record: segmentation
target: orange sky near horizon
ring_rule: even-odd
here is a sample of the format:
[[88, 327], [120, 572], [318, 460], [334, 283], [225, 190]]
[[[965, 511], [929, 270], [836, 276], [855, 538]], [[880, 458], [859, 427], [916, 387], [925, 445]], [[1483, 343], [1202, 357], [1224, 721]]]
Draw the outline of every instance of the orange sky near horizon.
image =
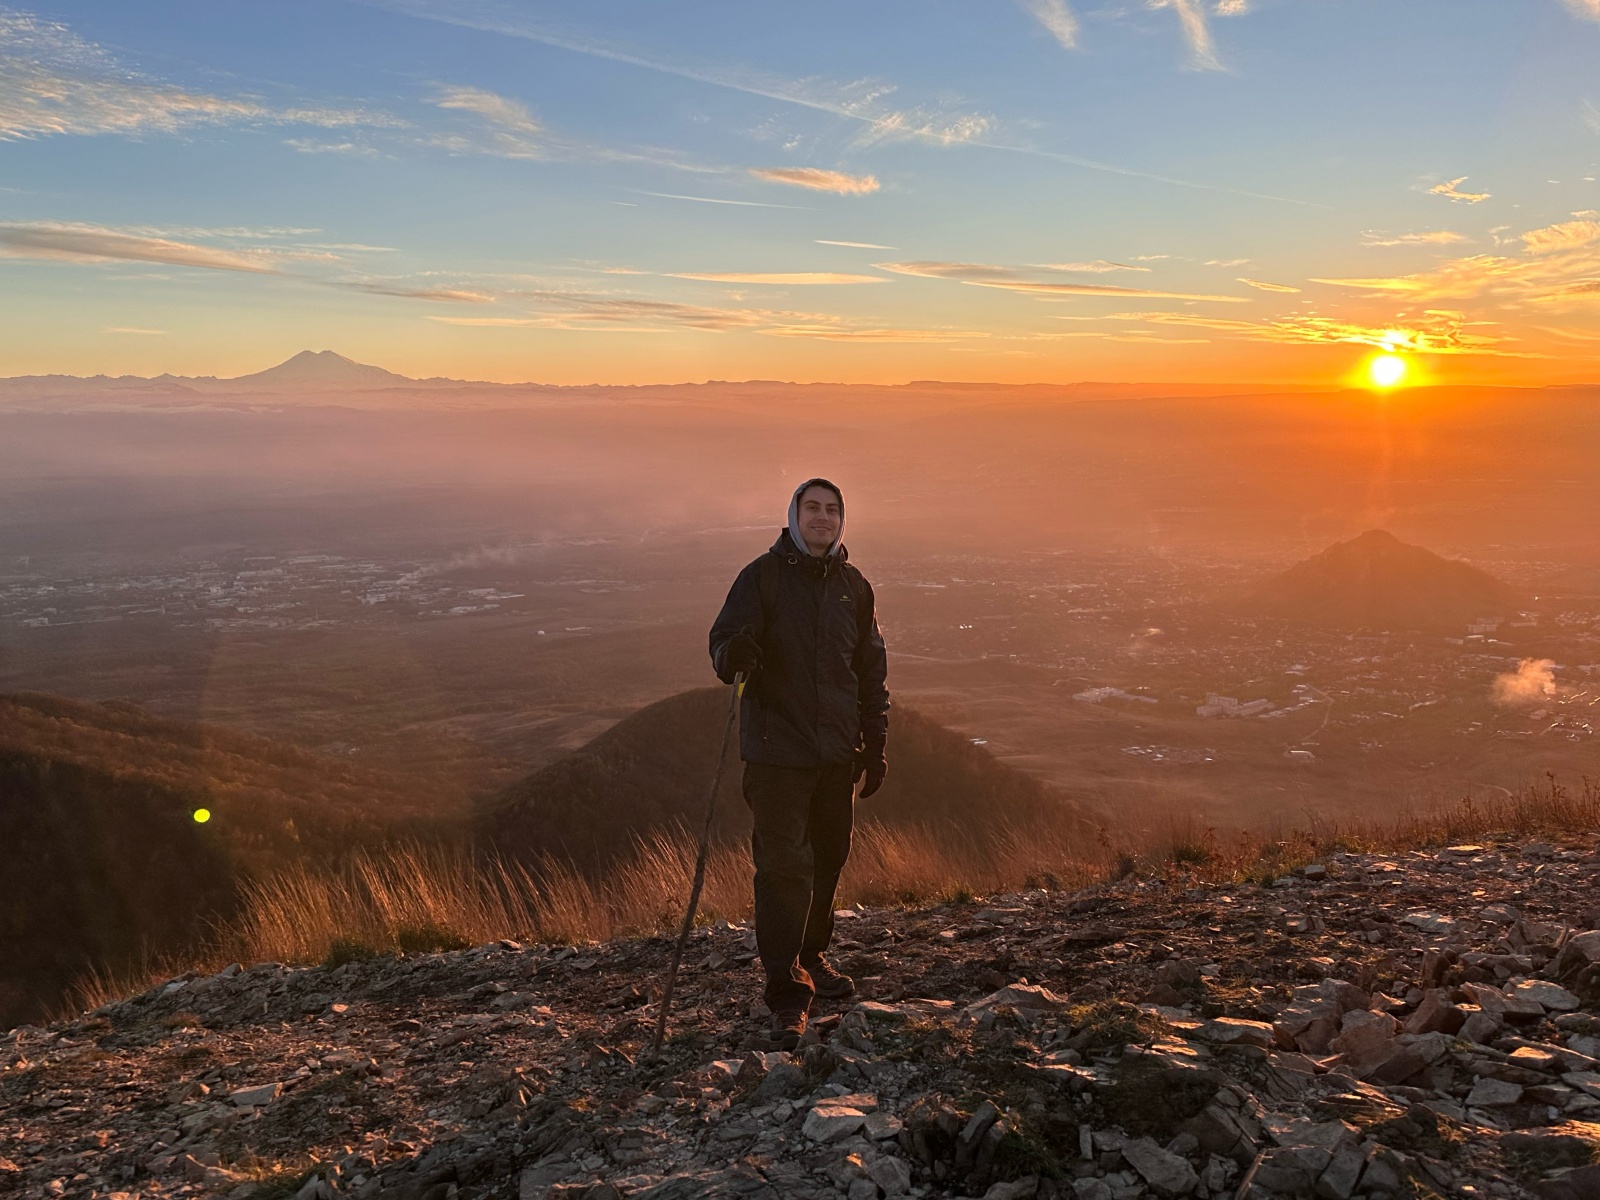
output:
[[1407, 383], [1546, 385], [1600, 380], [1600, 92], [1600, 0], [1345, 0], [1337, 5], [1260, 0], [965, 5], [948, 0], [731, 6], [699, 0], [668, 8], [624, 0], [505, 5], [492, 0], [365, 0], [364, 4], [244, 6], [199, 24], [180, 0], [125, 6], [58, 0], [46, 11], [0, 10], [0, 374], [240, 375], [308, 349], [327, 349], [410, 376], [569, 384], [637, 384], [703, 380], [1238, 383], [1331, 388], [1364, 381], [1363, 363], [1387, 347], [1412, 364]]

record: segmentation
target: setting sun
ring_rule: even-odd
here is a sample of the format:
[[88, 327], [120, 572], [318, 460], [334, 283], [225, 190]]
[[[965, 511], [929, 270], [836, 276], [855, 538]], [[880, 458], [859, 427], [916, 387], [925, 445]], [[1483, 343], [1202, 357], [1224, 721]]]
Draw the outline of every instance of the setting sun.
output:
[[1408, 370], [1407, 362], [1398, 355], [1388, 353], [1375, 356], [1368, 364], [1368, 375], [1373, 386], [1385, 389], [1396, 387], [1404, 381]]

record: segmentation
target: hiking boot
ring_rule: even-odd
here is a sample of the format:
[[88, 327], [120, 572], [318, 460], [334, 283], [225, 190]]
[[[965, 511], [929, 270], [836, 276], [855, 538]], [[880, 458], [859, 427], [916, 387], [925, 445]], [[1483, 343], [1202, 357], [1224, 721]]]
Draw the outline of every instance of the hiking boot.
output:
[[792, 1050], [797, 1047], [806, 1030], [807, 1014], [803, 1009], [777, 1011], [773, 1014], [771, 1026], [771, 1039], [774, 1046], [781, 1050]]
[[856, 989], [852, 978], [838, 971], [824, 959], [819, 959], [814, 963], [804, 965], [812, 980], [816, 996], [827, 999], [840, 999], [854, 994]]

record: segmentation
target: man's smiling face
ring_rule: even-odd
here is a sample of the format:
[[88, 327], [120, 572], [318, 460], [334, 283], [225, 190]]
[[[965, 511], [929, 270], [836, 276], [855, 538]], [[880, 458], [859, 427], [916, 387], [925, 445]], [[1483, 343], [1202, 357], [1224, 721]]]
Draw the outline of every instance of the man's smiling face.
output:
[[842, 526], [842, 504], [839, 497], [829, 488], [814, 484], [801, 495], [798, 505], [798, 524], [810, 554], [823, 556], [838, 537]]

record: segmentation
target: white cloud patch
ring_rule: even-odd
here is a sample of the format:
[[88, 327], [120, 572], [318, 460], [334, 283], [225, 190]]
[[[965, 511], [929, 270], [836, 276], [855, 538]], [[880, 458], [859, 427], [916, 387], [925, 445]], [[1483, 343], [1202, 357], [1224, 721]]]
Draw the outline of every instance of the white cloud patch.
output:
[[1038, 269], [1074, 273], [1104, 273], [1120, 271], [1150, 272], [1151, 268], [1131, 265], [1105, 260], [1095, 260], [1086, 262], [1073, 262], [1028, 264]]
[[[441, 109], [468, 113], [480, 119], [486, 127], [483, 131], [486, 143], [472, 148], [510, 158], [542, 158], [547, 152], [541, 138], [544, 128], [521, 102], [483, 89], [466, 86], [444, 86], [431, 101]], [[440, 142], [447, 148], [461, 148], [447, 136]]]
[[1373, 232], [1365, 233], [1362, 245], [1370, 247], [1386, 247], [1420, 245], [1447, 245], [1467, 242], [1471, 240], [1463, 234], [1446, 230], [1433, 230], [1395, 235], [1389, 235]]
[[118, 326], [106, 328], [105, 332], [122, 335], [158, 336], [163, 336], [167, 334], [166, 330], [137, 327]]
[[823, 239], [815, 239], [815, 244], [843, 247], [882, 250], [891, 250], [897, 248], [889, 245], [847, 241], [843, 241]]
[[375, 148], [352, 141], [331, 141], [301, 138], [285, 139], [285, 144], [299, 153], [312, 155], [331, 154], [368, 158], [378, 157], [379, 152]]
[[851, 175], [843, 172], [816, 168], [751, 168], [749, 174], [761, 180], [843, 195], [863, 195], [878, 191], [880, 187], [879, 181], [872, 175]]
[[1566, 0], [1567, 8], [1579, 17], [1591, 20], [1600, 21], [1600, 0]]
[[1078, 20], [1065, 0], [1018, 0], [1019, 5], [1037, 21], [1063, 49], [1072, 50], [1076, 48], [1079, 29]]
[[1256, 280], [1249, 278], [1239, 277], [1237, 281], [1255, 289], [1270, 292], [1299, 294], [1302, 289], [1292, 286]]
[[1217, 0], [1215, 12], [1218, 17], [1230, 17], [1246, 15], [1249, 11], [1248, 0]]
[[1600, 239], [1600, 222], [1589, 219], [1580, 219], [1556, 224], [1524, 233], [1522, 239], [1529, 253], [1539, 255], [1578, 248]]
[[442, 88], [433, 101], [439, 108], [472, 112], [493, 124], [511, 131], [532, 136], [542, 133], [542, 127], [521, 102], [483, 89], [457, 86]]
[[1184, 37], [1189, 47], [1192, 67], [1199, 70], [1223, 70], [1222, 64], [1217, 57], [1202, 0], [1148, 0], [1150, 7], [1154, 9], [1172, 8], [1176, 11]]
[[14, 10], [0, 9], [0, 140], [30, 139], [44, 136], [171, 133], [193, 126], [229, 124], [296, 124], [325, 127], [397, 124], [392, 117], [349, 109], [274, 106], [255, 98], [218, 96], [148, 79], [121, 67], [107, 52], [75, 35], [68, 27]]
[[1491, 199], [1491, 193], [1476, 193], [1460, 190], [1460, 185], [1467, 179], [1466, 175], [1452, 180], [1440, 183], [1428, 189], [1429, 194], [1442, 196], [1453, 201], [1458, 201], [1470, 203], [1479, 203]]

